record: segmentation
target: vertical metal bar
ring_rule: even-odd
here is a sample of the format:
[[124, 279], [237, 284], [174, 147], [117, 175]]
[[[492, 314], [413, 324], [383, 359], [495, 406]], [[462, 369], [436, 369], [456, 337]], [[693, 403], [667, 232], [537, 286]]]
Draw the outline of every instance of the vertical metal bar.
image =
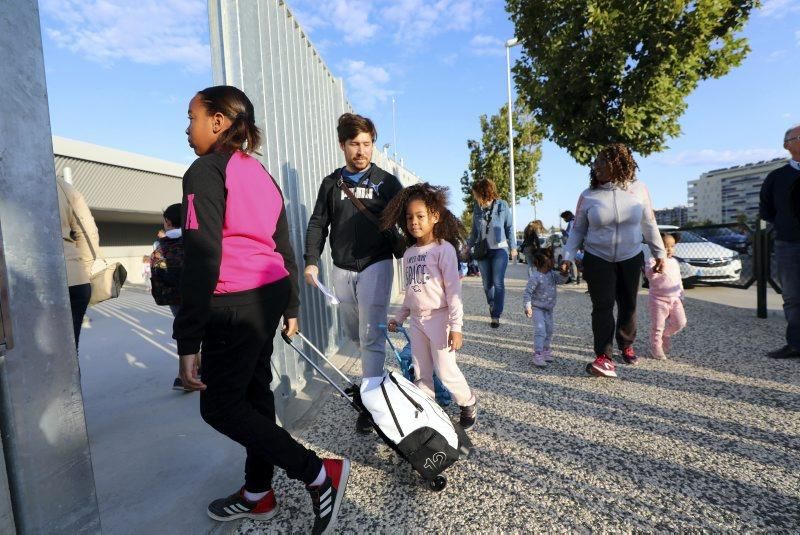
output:
[[[0, 201], [1, 242], [8, 272], [10, 319], [14, 334], [14, 347], [0, 358], [0, 422], [5, 463], [13, 508], [15, 526], [0, 526], [5, 533], [50, 533], [99, 533], [101, 528], [83, 406], [78, 359], [75, 350], [60, 225], [38, 6], [35, 0], [4, 2], [0, 17], [0, 54], [3, 58], [0, 94], [2, 160], [0, 182], [4, 185]], [[35, 239], [31, 239], [29, 217], [36, 212], [38, 231]], [[19, 113], [20, 103], [24, 103], [25, 113]]]
[[767, 318], [767, 294], [769, 254], [768, 249], [766, 227], [764, 222], [757, 218], [755, 226], [755, 232], [753, 248], [753, 258], [756, 281], [757, 303], [757, 317], [762, 319]]

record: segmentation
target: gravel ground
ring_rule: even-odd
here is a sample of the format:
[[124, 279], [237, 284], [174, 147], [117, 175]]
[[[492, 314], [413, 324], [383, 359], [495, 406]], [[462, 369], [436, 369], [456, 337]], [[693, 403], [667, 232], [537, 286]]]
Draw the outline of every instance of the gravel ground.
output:
[[[688, 328], [676, 337], [671, 358], [665, 362], [643, 358], [636, 368], [619, 363], [617, 380], [589, 377], [583, 369], [591, 357], [590, 304], [584, 286], [560, 288], [555, 317], [555, 361], [542, 371], [532, 366], [532, 328], [521, 311], [524, 266], [510, 266], [507, 282], [507, 312], [500, 330], [490, 329], [479, 279], [465, 279], [465, 344], [458, 361], [480, 400], [479, 423], [471, 434], [477, 450], [469, 460], [457, 463], [446, 472], [450, 484], [442, 493], [431, 493], [412, 470], [375, 436], [356, 436], [353, 410], [339, 398], [331, 396], [320, 404], [319, 411], [296, 435], [321, 454], [348, 455], [354, 466], [338, 524], [340, 533], [452, 532], [457, 533], [520, 532], [747, 531], [800, 532], [800, 361], [770, 361], [762, 353], [781, 344], [785, 324], [781, 318], [757, 320], [754, 312], [687, 298]], [[244, 521], [236, 533], [297, 533], [311, 531], [311, 502], [299, 483], [287, 480], [281, 470], [275, 481], [281, 511], [269, 522]], [[639, 300], [640, 340], [637, 348], [643, 357], [649, 321], [644, 293]]]

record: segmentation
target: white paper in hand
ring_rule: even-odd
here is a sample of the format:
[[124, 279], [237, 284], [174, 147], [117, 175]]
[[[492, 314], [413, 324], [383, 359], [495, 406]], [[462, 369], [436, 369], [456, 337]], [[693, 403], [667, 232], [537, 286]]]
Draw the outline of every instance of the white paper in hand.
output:
[[340, 301], [332, 290], [328, 288], [321, 283], [316, 276], [313, 276], [313, 279], [316, 286], [325, 296], [327, 301], [332, 305], [339, 305]]

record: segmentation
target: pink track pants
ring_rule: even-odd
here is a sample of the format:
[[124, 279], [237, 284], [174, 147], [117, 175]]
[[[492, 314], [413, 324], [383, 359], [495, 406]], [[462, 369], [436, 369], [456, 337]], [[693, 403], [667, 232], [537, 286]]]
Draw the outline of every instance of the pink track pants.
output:
[[433, 376], [434, 371], [444, 385], [452, 394], [453, 398], [459, 406], [468, 406], [474, 403], [475, 399], [467, 382], [456, 361], [456, 352], [449, 351], [448, 344], [449, 327], [448, 322], [449, 313], [447, 307], [432, 311], [429, 315], [422, 317], [411, 316], [409, 333], [411, 338], [412, 360], [415, 370], [416, 383], [420, 389], [433, 399], [435, 395]]
[[663, 342], [665, 338], [668, 339], [686, 326], [687, 322], [684, 308], [681, 299], [677, 297], [668, 298], [651, 296], [649, 300], [649, 306], [651, 321], [651, 348], [655, 354], [663, 353]]

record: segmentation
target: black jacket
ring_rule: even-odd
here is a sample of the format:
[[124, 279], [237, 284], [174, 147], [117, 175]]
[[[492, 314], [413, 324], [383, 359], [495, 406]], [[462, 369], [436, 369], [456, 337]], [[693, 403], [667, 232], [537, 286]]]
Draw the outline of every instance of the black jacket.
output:
[[[392, 258], [392, 248], [386, 234], [381, 232], [352, 202], [338, 186], [338, 182], [341, 176], [341, 168], [324, 178], [320, 186], [315, 206], [307, 227], [305, 251], [305, 264], [317, 266], [330, 230], [330, 244], [333, 263], [339, 268], [359, 272], [375, 262]], [[351, 190], [376, 217], [380, 218], [382, 212], [389, 202], [403, 188], [398, 179], [372, 163], [358, 185], [348, 184]]]
[[788, 164], [769, 173], [761, 187], [759, 209], [761, 218], [774, 224], [775, 232], [775, 239], [790, 242], [800, 242], [800, 223], [792, 206], [792, 190], [800, 180], [800, 171], [796, 170]]

